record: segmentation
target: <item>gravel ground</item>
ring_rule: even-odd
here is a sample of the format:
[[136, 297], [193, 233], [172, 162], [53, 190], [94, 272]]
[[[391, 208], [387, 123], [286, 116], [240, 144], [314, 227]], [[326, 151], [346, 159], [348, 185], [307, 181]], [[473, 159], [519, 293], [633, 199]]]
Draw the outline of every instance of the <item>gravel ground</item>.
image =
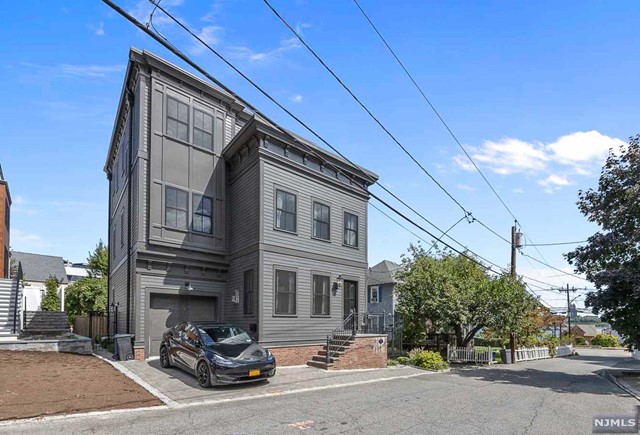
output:
[[48, 352], [0, 351], [0, 420], [43, 416], [48, 415], [152, 406], [163, 404], [159, 400], [104, 361], [92, 356]]

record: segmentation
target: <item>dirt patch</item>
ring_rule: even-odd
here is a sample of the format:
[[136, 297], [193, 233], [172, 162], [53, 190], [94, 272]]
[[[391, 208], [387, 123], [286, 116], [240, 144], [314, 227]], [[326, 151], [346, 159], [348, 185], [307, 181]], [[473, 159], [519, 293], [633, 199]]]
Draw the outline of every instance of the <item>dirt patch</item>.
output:
[[130, 408], [161, 405], [161, 401], [107, 363], [93, 356], [47, 352], [9, 351], [0, 351], [0, 420], [35, 417], [58, 414]]

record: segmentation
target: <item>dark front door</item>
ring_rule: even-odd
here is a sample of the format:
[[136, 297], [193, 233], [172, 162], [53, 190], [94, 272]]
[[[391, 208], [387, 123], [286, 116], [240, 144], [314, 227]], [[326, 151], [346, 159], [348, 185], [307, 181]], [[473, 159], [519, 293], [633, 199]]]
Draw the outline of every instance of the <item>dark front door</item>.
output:
[[357, 312], [357, 300], [358, 290], [357, 292], [358, 283], [355, 281], [350, 281], [344, 280], [344, 292], [343, 290], [344, 298], [343, 306], [344, 308], [344, 317], [346, 320], [352, 309]]

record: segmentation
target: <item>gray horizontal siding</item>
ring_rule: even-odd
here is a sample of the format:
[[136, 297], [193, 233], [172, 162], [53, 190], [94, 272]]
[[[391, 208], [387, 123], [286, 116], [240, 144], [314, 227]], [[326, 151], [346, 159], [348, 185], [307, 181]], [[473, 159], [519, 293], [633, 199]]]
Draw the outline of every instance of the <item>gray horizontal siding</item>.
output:
[[[312, 179], [270, 162], [264, 161], [264, 183], [263, 192], [264, 210], [263, 214], [264, 236], [264, 243], [272, 244], [326, 255], [366, 263], [367, 259], [366, 233], [367, 223], [367, 202], [362, 198], [334, 188], [318, 179]], [[280, 231], [274, 230], [275, 210], [275, 193], [276, 187], [297, 194], [297, 234], [292, 234]], [[330, 206], [330, 242], [312, 238], [312, 204], [314, 200]], [[343, 214], [344, 210], [358, 215], [359, 221], [359, 245], [357, 249], [343, 246]]]
[[229, 209], [229, 250], [231, 254], [250, 246], [254, 245], [258, 242], [260, 221], [259, 218], [259, 205], [260, 201], [259, 182], [259, 166], [254, 152], [253, 158], [249, 156], [249, 161], [237, 169], [240, 173], [238, 176], [231, 179], [228, 185]]
[[[249, 331], [251, 323], [257, 325], [258, 319], [258, 263], [258, 251], [256, 250], [249, 254], [232, 260], [230, 264], [229, 269], [226, 294], [224, 300], [223, 308], [225, 321], [235, 324]], [[254, 300], [253, 315], [244, 315], [244, 272], [251, 269], [254, 271]], [[235, 290], [239, 291], [240, 299], [238, 304], [232, 302], [232, 296]], [[256, 339], [260, 338], [255, 334], [253, 334]]]
[[[123, 262], [111, 275], [110, 280], [110, 303], [114, 303], [118, 304], [117, 325], [117, 331], [111, 331], [114, 333], [125, 333], [127, 329], [126, 319], [127, 315], [127, 263]], [[111, 321], [113, 322], [113, 317]]]
[[[338, 275], [358, 281], [359, 299], [358, 311], [363, 313], [366, 308], [365, 293], [365, 268], [358, 268], [338, 265], [326, 262], [307, 259], [264, 251], [260, 288], [262, 295], [262, 329], [260, 333], [260, 341], [268, 345], [281, 345], [323, 342], [331, 331], [343, 322], [343, 295], [342, 290], [338, 290], [335, 296], [331, 290], [330, 317], [312, 317], [312, 276], [314, 272], [321, 274], [328, 273], [331, 277], [331, 283], [335, 282]], [[297, 274], [297, 313], [295, 317], [283, 317], [274, 315], [274, 268], [295, 269]]]

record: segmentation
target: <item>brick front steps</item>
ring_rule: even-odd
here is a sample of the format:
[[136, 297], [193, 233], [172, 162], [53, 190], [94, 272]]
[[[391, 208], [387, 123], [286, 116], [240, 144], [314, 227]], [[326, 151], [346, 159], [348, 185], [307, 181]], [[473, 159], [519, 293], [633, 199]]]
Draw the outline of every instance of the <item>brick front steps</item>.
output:
[[329, 341], [329, 349], [332, 355], [327, 364], [327, 345], [323, 346], [322, 349], [307, 362], [309, 366], [327, 370], [359, 369], [374, 368], [383, 368], [387, 366], [387, 335], [357, 335], [348, 339], [340, 337]]

